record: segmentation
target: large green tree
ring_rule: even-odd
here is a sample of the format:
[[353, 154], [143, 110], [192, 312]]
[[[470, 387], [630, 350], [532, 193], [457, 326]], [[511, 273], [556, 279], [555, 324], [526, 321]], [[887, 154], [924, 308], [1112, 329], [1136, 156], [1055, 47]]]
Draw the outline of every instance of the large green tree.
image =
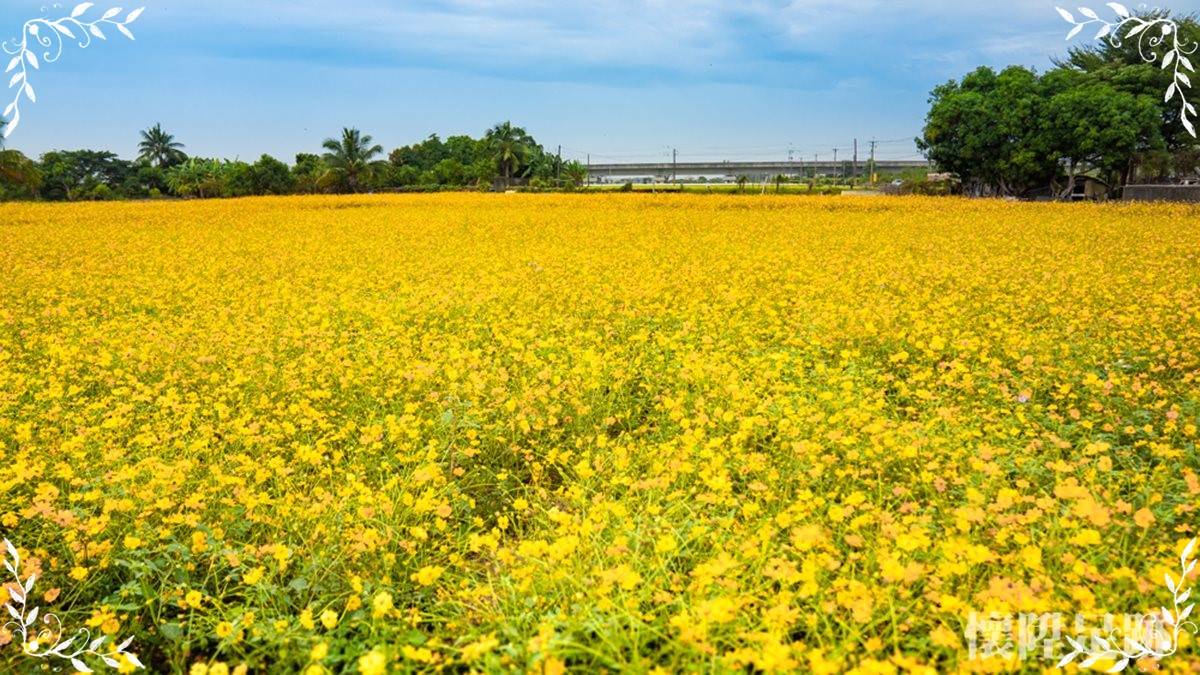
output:
[[[1067, 194], [1081, 173], [1097, 175], [1118, 186], [1140, 179], [1191, 174], [1200, 168], [1200, 145], [1180, 121], [1179, 96], [1166, 100], [1176, 64], [1188, 72], [1192, 62], [1165, 62], [1162, 25], [1129, 36], [1124, 30], [1118, 40], [1104, 39], [1072, 48], [1053, 70], [1041, 76], [1024, 68], [1010, 67], [999, 73], [985, 67], [933, 89], [924, 131], [916, 143], [943, 170], [959, 174], [967, 190], [976, 194], [1027, 194], [1032, 187], [1049, 184], [1054, 193]], [[1175, 18], [1182, 46], [1200, 41], [1200, 24], [1191, 16]], [[1165, 12], [1142, 15], [1145, 20], [1166, 17]]]
[[324, 158], [330, 172], [336, 176], [344, 188], [351, 192], [359, 192], [365, 185], [366, 179], [382, 164], [375, 159], [384, 152], [382, 146], [374, 143], [372, 136], [363, 134], [356, 128], [344, 128], [340, 139], [327, 138], [322, 145], [326, 150]]
[[1043, 122], [1045, 99], [1038, 76], [1028, 69], [1012, 66], [998, 73], [987, 67], [978, 68], [958, 82], [952, 81], [938, 87], [932, 93], [923, 136], [917, 139], [918, 146], [941, 170], [957, 173], [967, 190], [974, 194], [1020, 195], [1036, 187], [1049, 185], [1057, 172], [1057, 162], [1053, 146]]
[[104, 151], [78, 150], [74, 151], [54, 151], [43, 154], [40, 160], [40, 167], [44, 178], [41, 188], [41, 197], [51, 200], [75, 200], [88, 199], [100, 186], [104, 186], [106, 192], [117, 191], [132, 171], [131, 163], [121, 159], [113, 153]]
[[1128, 181], [1132, 167], [1137, 156], [1164, 148], [1161, 118], [1153, 99], [1117, 89], [1104, 80], [1067, 70], [1060, 70], [1048, 74], [1043, 80], [1046, 101], [1042, 117], [1043, 135], [1049, 139], [1054, 156], [1061, 158], [1065, 164], [1067, 179], [1062, 195], [1071, 195], [1077, 176], [1083, 171], [1090, 171], [1112, 184], [1123, 184]]
[[[1145, 99], [1153, 104], [1161, 120], [1159, 131], [1166, 153], [1188, 152], [1199, 143], [1182, 125], [1178, 96], [1168, 101], [1164, 95], [1176, 76], [1173, 67], [1162, 67], [1161, 57], [1166, 43], [1154, 44], [1161, 37], [1161, 31], [1156, 28], [1136, 35], [1123, 35], [1117, 41], [1109, 38], [1087, 42], [1070, 48], [1067, 57], [1054, 62], [1061, 69], [1087, 74], [1110, 85], [1115, 89]], [[1200, 44], [1200, 23], [1194, 15], [1176, 16], [1165, 10], [1155, 10], [1137, 14], [1144, 20], [1173, 19], [1178, 28], [1178, 40], [1181, 45]], [[1150, 145], [1150, 139], [1143, 139], [1143, 145]]]
[[249, 180], [252, 194], [261, 195], [283, 195], [291, 193], [295, 188], [295, 179], [285, 163], [269, 155], [264, 154], [254, 164], [249, 166]]

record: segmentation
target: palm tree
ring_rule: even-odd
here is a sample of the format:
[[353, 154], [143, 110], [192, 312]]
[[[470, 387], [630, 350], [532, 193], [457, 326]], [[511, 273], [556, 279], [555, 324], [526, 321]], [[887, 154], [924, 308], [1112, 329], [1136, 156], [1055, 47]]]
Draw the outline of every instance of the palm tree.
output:
[[142, 141], [138, 145], [140, 152], [139, 159], [144, 160], [164, 169], [182, 162], [186, 159], [186, 154], [182, 150], [185, 146], [175, 140], [174, 136], [164, 131], [160, 123], [156, 123], [152, 128], [140, 132]]
[[374, 159], [383, 152], [382, 145], [374, 144], [372, 136], [363, 134], [356, 128], [343, 128], [341, 141], [330, 138], [324, 141], [323, 146], [328, 152], [323, 156], [331, 171], [343, 179], [346, 186], [352, 192], [358, 192], [361, 185], [361, 178], [384, 162]]
[[507, 186], [518, 169], [528, 156], [532, 140], [526, 131], [519, 127], [514, 127], [511, 122], [507, 121], [495, 126], [487, 132], [485, 139], [495, 159], [498, 168]]

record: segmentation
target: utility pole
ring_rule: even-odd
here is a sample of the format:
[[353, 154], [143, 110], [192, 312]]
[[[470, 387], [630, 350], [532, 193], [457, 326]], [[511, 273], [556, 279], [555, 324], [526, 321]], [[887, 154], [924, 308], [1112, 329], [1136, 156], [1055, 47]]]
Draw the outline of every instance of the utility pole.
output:
[[677, 149], [673, 147], [672, 152], [672, 182], [677, 182]]
[[587, 153], [586, 158], [587, 156], [587, 172], [586, 183], [589, 188], [591, 183], [590, 170], [590, 153]]
[[870, 143], [870, 156], [869, 175], [869, 179], [872, 184], [875, 183], [876, 178], [875, 153], [877, 142], [873, 137]]
[[561, 170], [562, 166], [561, 151], [562, 147], [560, 143], [557, 150], [556, 171], [556, 180], [561, 181]]
[[857, 156], [858, 149], [857, 138], [855, 138], [853, 142], [853, 156], [851, 180], [852, 187], [856, 186], [858, 174], [858, 154]]

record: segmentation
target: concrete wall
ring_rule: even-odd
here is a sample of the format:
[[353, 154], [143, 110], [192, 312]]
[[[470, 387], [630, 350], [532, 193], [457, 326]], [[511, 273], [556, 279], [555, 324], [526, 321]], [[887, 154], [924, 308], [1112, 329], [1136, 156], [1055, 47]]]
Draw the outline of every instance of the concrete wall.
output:
[[1126, 201], [1163, 201], [1186, 202], [1200, 202], [1200, 185], [1129, 185], [1123, 188], [1122, 199]]

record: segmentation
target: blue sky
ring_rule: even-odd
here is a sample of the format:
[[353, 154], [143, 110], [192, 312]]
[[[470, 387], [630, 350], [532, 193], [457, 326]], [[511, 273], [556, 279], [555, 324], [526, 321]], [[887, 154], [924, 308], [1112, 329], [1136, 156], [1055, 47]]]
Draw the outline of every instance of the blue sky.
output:
[[[478, 134], [505, 118], [523, 125], [547, 146], [564, 145], [564, 155], [601, 161], [654, 161], [678, 147], [680, 159], [723, 158], [768, 159], [848, 151], [853, 138], [886, 140], [909, 139], [920, 130], [930, 88], [979, 64], [1045, 66], [1065, 49], [1066, 25], [1054, 11], [1054, 0], [962, 1], [811, 0], [592, 0], [583, 3], [545, 0], [473, 0], [384, 2], [380, 0], [143, 0], [147, 10], [133, 26], [136, 42], [116, 36], [82, 50], [69, 45], [60, 60], [35, 72], [38, 103], [22, 105], [23, 122], [7, 145], [34, 155], [53, 148], [101, 148], [133, 156], [138, 130], [159, 121], [196, 155], [253, 158], [265, 152], [290, 160], [298, 151], [317, 152], [321, 140], [347, 125], [361, 127], [389, 149], [430, 135]], [[24, 21], [42, 14], [59, 16], [72, 8], [25, 0], [0, 0], [0, 37], [16, 37]], [[879, 157], [915, 157], [910, 141], [881, 144]], [[1200, 11], [1200, 0], [1185, 0], [1165, 5], [1180, 12]], [[98, 0], [91, 15], [123, 3]]]

